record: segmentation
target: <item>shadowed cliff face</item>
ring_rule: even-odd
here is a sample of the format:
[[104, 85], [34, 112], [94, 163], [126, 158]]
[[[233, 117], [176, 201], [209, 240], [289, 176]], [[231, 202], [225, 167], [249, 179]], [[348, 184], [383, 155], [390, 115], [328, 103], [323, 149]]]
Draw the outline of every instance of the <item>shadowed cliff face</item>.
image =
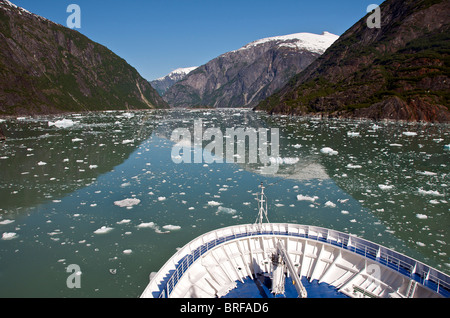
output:
[[[274, 93], [278, 89], [285, 85], [290, 78], [304, 69], [320, 56], [320, 53], [296, 46], [296, 40], [281, 40], [276, 37], [253, 42], [238, 50], [226, 53], [214, 59], [193, 71], [185, 78], [173, 86], [165, 93], [164, 98], [172, 107], [206, 106], [218, 108], [229, 107], [255, 107], [258, 102]], [[328, 33], [324, 33], [323, 37], [338, 38]]]
[[381, 5], [381, 29], [368, 29], [366, 22], [367, 16], [358, 22], [341, 36], [325, 53], [305, 70], [296, 76], [276, 94], [261, 102], [257, 107], [272, 113], [308, 114], [321, 114], [329, 116], [356, 117], [363, 117], [375, 119], [391, 119], [417, 121], [450, 122], [449, 104], [450, 78], [449, 64], [450, 40], [450, 27], [448, 17], [450, 10], [450, 1], [410, 1], [388, 0]]
[[0, 0], [0, 114], [31, 114], [54, 113], [65, 111], [76, 111], [118, 109], [135, 109], [164, 108], [168, 106], [146, 80], [142, 78], [134, 68], [105, 47], [90, 40], [81, 34]]

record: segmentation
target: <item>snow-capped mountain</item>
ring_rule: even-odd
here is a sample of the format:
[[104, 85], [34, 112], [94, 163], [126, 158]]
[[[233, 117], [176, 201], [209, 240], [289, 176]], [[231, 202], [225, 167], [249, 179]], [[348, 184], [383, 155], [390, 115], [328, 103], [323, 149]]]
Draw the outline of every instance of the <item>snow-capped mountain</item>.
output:
[[186, 68], [179, 68], [171, 72], [167, 75], [163, 77], [150, 81], [151, 86], [156, 89], [161, 96], [172, 86], [179, 81], [183, 79], [191, 72], [197, 68], [198, 67], [188, 67]]
[[301, 72], [323, 53], [330, 46], [340, 37], [327, 32], [321, 34], [301, 33], [266, 38], [251, 42], [237, 50], [228, 52], [199, 67], [167, 90], [163, 98], [173, 107], [209, 106], [214, 107], [252, 107], [282, 87], [295, 75]]

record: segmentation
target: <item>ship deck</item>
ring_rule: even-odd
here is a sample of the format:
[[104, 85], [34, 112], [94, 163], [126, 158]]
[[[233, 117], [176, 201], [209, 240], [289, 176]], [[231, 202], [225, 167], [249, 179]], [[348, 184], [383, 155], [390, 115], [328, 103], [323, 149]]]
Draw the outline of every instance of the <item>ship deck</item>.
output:
[[[276, 249], [277, 240], [282, 240], [292, 261], [297, 269], [299, 277], [308, 290], [308, 297], [383, 297], [407, 298], [412, 297], [450, 297], [450, 281], [449, 276], [414, 259], [377, 244], [352, 235], [320, 227], [285, 223], [264, 223], [261, 228], [254, 224], [238, 225], [220, 229], [207, 233], [193, 240], [178, 251], [153, 277], [140, 297], [160, 298], [173, 297], [180, 298], [247, 297], [270, 296], [270, 286], [262, 285], [264, 273], [271, 273], [269, 257]], [[296, 293], [290, 293], [289, 280], [286, 284], [285, 297], [297, 297]]]

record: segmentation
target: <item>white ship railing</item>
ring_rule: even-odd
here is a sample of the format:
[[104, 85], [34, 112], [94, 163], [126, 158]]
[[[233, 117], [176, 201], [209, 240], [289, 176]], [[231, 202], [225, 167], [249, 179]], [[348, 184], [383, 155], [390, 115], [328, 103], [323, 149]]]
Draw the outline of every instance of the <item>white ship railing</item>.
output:
[[313, 226], [283, 223], [264, 223], [261, 229], [252, 224], [231, 226], [213, 231], [198, 237], [186, 245], [171, 257], [151, 281], [142, 295], [151, 292], [153, 297], [168, 298], [183, 275], [195, 261], [210, 250], [223, 243], [242, 238], [261, 235], [298, 237], [330, 244], [355, 253], [377, 262], [394, 270], [446, 297], [450, 296], [450, 276], [414, 259], [380, 245], [352, 235], [329, 229]]

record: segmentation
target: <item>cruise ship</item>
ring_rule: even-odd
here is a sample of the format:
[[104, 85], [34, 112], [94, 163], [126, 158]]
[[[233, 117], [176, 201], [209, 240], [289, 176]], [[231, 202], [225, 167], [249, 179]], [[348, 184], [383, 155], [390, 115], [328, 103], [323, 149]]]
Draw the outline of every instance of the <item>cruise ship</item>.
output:
[[157, 273], [151, 273], [149, 283], [141, 295], [142, 298], [336, 298], [446, 298], [450, 296], [450, 276], [419, 261], [390, 249], [359, 237], [330, 229], [315, 226], [286, 223], [270, 223], [268, 219], [267, 199], [264, 193], [265, 186], [261, 184], [257, 199], [258, 203], [258, 215], [254, 224], [237, 225], [218, 229], [197, 237], [176, 252]]

